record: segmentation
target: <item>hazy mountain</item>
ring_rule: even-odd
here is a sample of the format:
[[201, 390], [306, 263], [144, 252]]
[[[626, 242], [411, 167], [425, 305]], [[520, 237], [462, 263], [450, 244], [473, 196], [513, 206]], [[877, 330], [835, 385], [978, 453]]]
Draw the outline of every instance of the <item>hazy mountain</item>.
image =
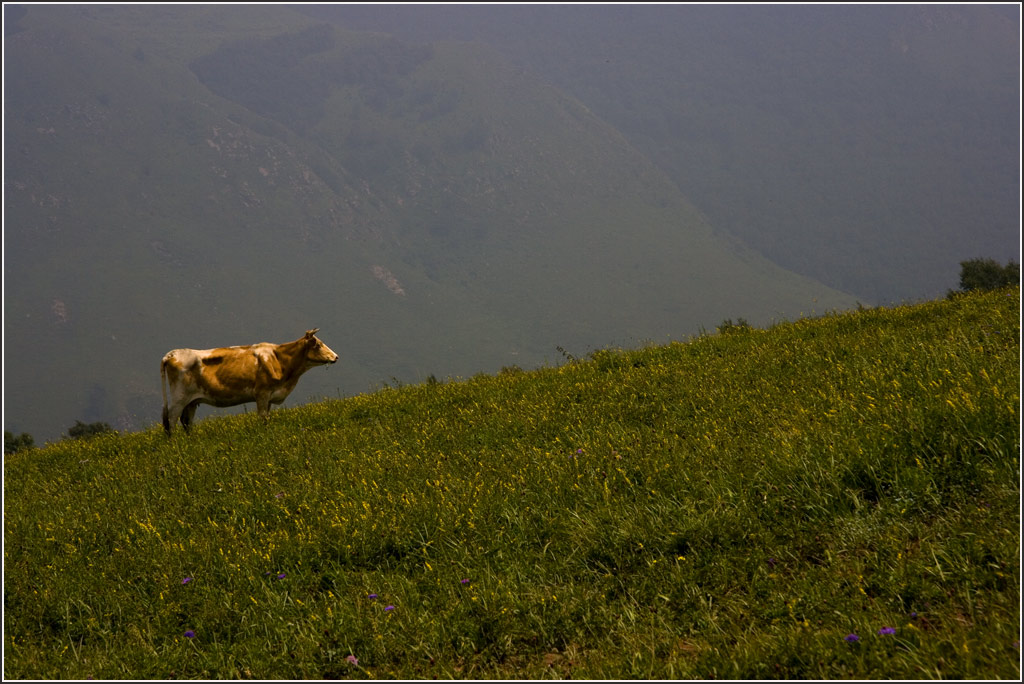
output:
[[134, 429], [160, 420], [159, 358], [171, 348], [290, 341], [314, 326], [343, 362], [305, 377], [292, 399], [361, 392], [390, 379], [414, 381], [562, 361], [558, 345], [578, 356], [596, 347], [680, 337], [740, 316], [755, 324], [854, 305], [855, 299], [780, 268], [713, 229], [668, 176], [614, 127], [578, 100], [478, 43], [408, 41], [381, 34], [347, 31], [280, 6], [171, 6], [35, 5], [5, 10], [4, 429], [31, 432], [38, 442], [55, 439], [78, 419]]
[[1013, 5], [671, 5], [439, 6], [323, 5], [304, 10], [350, 28], [388, 32], [407, 40], [455, 39], [481, 41], [580, 100], [659, 166], [717, 229], [727, 231], [781, 265], [875, 302], [939, 296], [955, 284], [959, 261], [978, 256], [1020, 260], [1020, 7]]

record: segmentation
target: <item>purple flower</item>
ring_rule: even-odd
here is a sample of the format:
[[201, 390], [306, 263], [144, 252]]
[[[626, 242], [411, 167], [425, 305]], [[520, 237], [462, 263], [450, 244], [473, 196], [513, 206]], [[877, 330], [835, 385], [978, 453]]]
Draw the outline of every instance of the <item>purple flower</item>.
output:
[[847, 642], [852, 643], [857, 642], [861, 639], [856, 633], [850, 633], [843, 639]]
[[385, 613], [386, 612], [389, 612], [394, 610], [395, 607], [393, 605], [389, 605], [384, 608]]
[[185, 637], [191, 639], [195, 637], [195, 632], [192, 630], [187, 630], [183, 633]]
[[466, 578], [462, 579], [461, 578], [460, 583], [463, 585], [465, 585], [470, 583], [470, 579]]
[[775, 566], [777, 561], [774, 557], [769, 557], [766, 562], [770, 567], [774, 567]]
[[378, 594], [374, 593], [370, 593], [367, 597], [371, 600], [375, 600], [378, 598]]
[[884, 626], [876, 632], [880, 635], [890, 635], [895, 634], [896, 630], [894, 627]]
[[181, 584], [187, 584], [194, 580], [193, 579], [192, 577], [186, 577], [182, 580]]
[[355, 656], [350, 654], [346, 657], [346, 661], [353, 665], [358, 665], [358, 658]]
[[277, 575], [277, 579], [283, 579], [286, 577], [286, 573], [284, 572], [282, 572]]

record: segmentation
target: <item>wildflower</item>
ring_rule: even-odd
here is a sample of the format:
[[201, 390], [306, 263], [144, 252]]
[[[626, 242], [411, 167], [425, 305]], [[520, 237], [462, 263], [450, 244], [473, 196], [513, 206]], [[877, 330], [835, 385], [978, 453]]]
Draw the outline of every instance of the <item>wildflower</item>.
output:
[[470, 579], [466, 578], [464, 578], [460, 580], [460, 583], [463, 585], [469, 584], [470, 583]]
[[850, 633], [843, 639], [847, 642], [852, 643], [859, 642], [860, 638], [856, 633]]
[[774, 567], [775, 566], [777, 561], [774, 557], [769, 557], [766, 562], [770, 567]]
[[358, 658], [355, 656], [350, 654], [346, 657], [346, 661], [353, 665], [358, 665]]
[[389, 612], [394, 610], [395, 607], [393, 605], [389, 605], [384, 608], [385, 613], [386, 612]]
[[378, 594], [374, 593], [370, 593], [367, 597], [371, 600], [375, 600], [378, 598]]
[[181, 582], [182, 585], [190, 583], [194, 579], [191, 577], [185, 577]]
[[894, 627], [884, 626], [876, 632], [880, 635], [890, 635], [895, 634], [896, 630]]
[[195, 632], [192, 630], [187, 630], [183, 633], [185, 637], [191, 639], [195, 637]]
[[283, 579], [286, 577], [286, 573], [284, 572], [282, 572], [277, 575], [277, 579]]

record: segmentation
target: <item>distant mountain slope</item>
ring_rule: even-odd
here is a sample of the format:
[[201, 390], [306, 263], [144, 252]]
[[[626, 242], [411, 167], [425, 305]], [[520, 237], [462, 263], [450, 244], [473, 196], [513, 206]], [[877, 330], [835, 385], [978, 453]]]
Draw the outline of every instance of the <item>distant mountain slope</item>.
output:
[[724, 239], [679, 193], [674, 184], [616, 130], [584, 106], [477, 44], [407, 44], [382, 35], [347, 32], [276, 6], [31, 6], [5, 40], [5, 395], [5, 427], [48, 441], [79, 419], [133, 429], [159, 420], [158, 360], [170, 348], [288, 341], [314, 326], [343, 362], [304, 378], [293, 400], [363, 391], [384, 380], [410, 381], [560, 361], [558, 346], [579, 354], [596, 347], [687, 335], [737, 315], [758, 322], [854, 305], [853, 298], [788, 272]]
[[347, 4], [308, 6], [303, 10], [354, 29], [384, 31], [409, 40], [459, 39], [483, 42], [580, 100], [665, 171], [716, 228], [732, 234], [781, 265], [876, 302], [938, 296], [954, 285], [959, 260], [979, 256], [1020, 258], [1020, 10], [1018, 5], [648, 6], [396, 6]]

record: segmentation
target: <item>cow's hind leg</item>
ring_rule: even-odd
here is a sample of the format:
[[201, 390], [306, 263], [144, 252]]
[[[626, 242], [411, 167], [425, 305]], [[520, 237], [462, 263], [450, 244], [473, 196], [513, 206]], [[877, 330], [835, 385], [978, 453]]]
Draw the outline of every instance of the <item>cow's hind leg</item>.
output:
[[185, 431], [188, 432], [199, 404], [199, 400], [194, 400], [186, 406], [182, 412], [180, 419]]
[[172, 403], [169, 407], [165, 406], [163, 412], [162, 419], [166, 434], [170, 437], [174, 428], [182, 414], [182, 406], [178, 403]]

